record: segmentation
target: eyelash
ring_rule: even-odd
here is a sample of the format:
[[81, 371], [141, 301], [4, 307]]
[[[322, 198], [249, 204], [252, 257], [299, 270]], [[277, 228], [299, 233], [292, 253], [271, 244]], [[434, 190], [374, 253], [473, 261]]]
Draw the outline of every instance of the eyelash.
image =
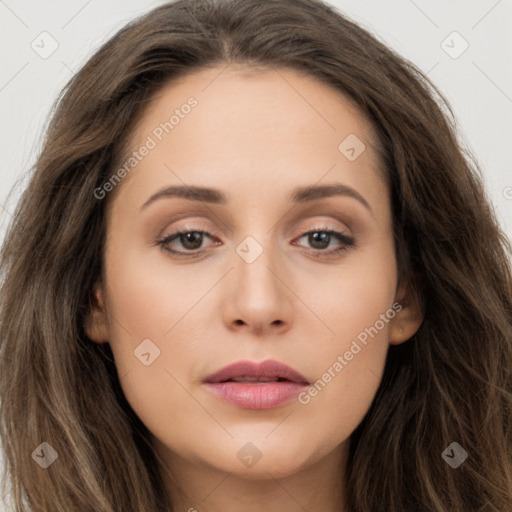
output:
[[[330, 235], [334, 235], [342, 244], [337, 248], [329, 250], [321, 249], [312, 249], [312, 252], [317, 253], [316, 255], [322, 257], [330, 257], [338, 255], [348, 250], [355, 245], [355, 240], [341, 232], [325, 227], [319, 226], [304, 233], [298, 237], [299, 239], [310, 234], [317, 233], [324, 233]], [[206, 235], [211, 238], [206, 231], [194, 226], [189, 226], [186, 228], [172, 233], [161, 239], [157, 240], [157, 245], [159, 245], [163, 251], [177, 257], [190, 257], [192, 258], [201, 256], [206, 250], [204, 249], [193, 252], [176, 251], [169, 248], [168, 244], [186, 234], [193, 233], [199, 233], [202, 235]]]

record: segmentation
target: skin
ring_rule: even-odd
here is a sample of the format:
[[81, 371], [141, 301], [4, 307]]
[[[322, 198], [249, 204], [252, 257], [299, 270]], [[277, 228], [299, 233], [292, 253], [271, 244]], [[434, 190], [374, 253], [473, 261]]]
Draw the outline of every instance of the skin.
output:
[[[91, 312], [86, 329], [92, 341], [111, 344], [125, 396], [150, 432], [176, 510], [234, 512], [321, 510], [327, 512], [344, 510], [344, 468], [350, 436], [366, 414], [379, 386], [389, 344], [406, 342], [421, 325], [421, 313], [406, 282], [399, 287], [393, 239], [390, 197], [375, 150], [372, 127], [340, 92], [294, 70], [248, 69], [231, 65], [196, 72], [164, 86], [144, 111], [131, 138], [131, 150], [137, 150], [156, 127], [193, 95], [199, 103], [117, 186], [108, 208], [104, 281], [96, 284], [97, 308]], [[234, 361], [276, 359], [296, 369], [311, 382], [317, 381], [350, 346], [360, 333], [374, 324], [397, 300], [402, 308], [306, 406], [296, 399], [272, 410], [245, 410], [223, 402], [205, 390], [202, 379]], [[159, 199], [141, 211], [141, 206], [162, 187], [187, 184], [220, 188], [230, 200], [223, 205], [172, 198]], [[351, 196], [335, 196], [293, 205], [288, 196], [296, 186], [336, 184], [349, 185], [368, 201], [371, 211]], [[180, 229], [207, 232], [197, 250], [183, 238], [172, 241], [171, 248], [188, 253], [185, 257], [170, 256], [156, 241]], [[355, 245], [329, 257], [320, 255], [343, 245], [334, 235], [324, 250], [304, 233], [328, 228], [355, 238]], [[367, 148], [351, 162], [338, 149], [338, 145], [350, 134], [356, 134]], [[248, 264], [235, 250], [248, 235], [254, 238], [264, 250], [254, 262]], [[144, 339], [151, 339], [161, 353], [149, 366], [143, 365], [133, 352]], [[248, 468], [236, 455], [250, 441], [261, 453], [260, 461]], [[203, 250], [200, 257], [189, 256]]]

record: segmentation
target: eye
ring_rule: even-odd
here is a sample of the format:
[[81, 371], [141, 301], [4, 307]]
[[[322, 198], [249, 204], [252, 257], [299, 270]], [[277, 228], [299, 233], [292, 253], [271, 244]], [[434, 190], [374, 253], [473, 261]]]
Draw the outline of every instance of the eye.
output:
[[[173, 255], [180, 256], [193, 256], [204, 253], [204, 249], [201, 249], [205, 236], [208, 238], [213, 238], [206, 232], [189, 226], [189, 228], [174, 232], [167, 236], [157, 242], [160, 247], [165, 251]], [[171, 248], [171, 243], [178, 242], [185, 251]], [[186, 252], [188, 251], [195, 251], [193, 252]]]
[[[351, 247], [355, 245], [355, 240], [343, 233], [333, 229], [321, 227], [305, 232], [298, 240], [307, 236], [307, 241], [318, 255], [322, 257], [335, 255], [347, 250]], [[328, 248], [332, 241], [338, 239], [339, 245], [329, 250], [325, 250]]]
[[[191, 257], [198, 256], [205, 252], [203, 245], [205, 238], [213, 238], [209, 233], [201, 229], [190, 226], [188, 228], [176, 231], [165, 237], [157, 241], [157, 244], [166, 252], [179, 257]], [[305, 237], [312, 248], [312, 252], [321, 257], [327, 257], [338, 254], [347, 250], [356, 244], [354, 239], [339, 231], [328, 228], [320, 227], [309, 231], [300, 236], [298, 240]], [[184, 250], [176, 250], [170, 246], [174, 243], [179, 243]], [[333, 240], [338, 240], [339, 244], [332, 249], [327, 250]]]

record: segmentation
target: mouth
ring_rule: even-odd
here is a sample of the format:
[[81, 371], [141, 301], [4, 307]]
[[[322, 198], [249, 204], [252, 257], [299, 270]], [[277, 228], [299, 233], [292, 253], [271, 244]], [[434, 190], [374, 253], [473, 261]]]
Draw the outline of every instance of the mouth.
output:
[[218, 398], [234, 406], [245, 409], [269, 409], [278, 407], [287, 403], [297, 396], [303, 388], [309, 385], [308, 379], [292, 368], [275, 360], [268, 360], [260, 363], [249, 361], [241, 361], [230, 365], [207, 377], [204, 382], [209, 391]]
[[278, 377], [262, 377], [256, 378], [258, 377], [241, 376], [243, 377], [238, 377], [231, 379], [226, 380], [221, 382], [231, 382], [250, 383], [259, 384], [257, 383], [274, 382], [292, 382], [287, 379]]
[[250, 361], [241, 361], [228, 365], [215, 373], [206, 377], [205, 383], [234, 382], [254, 383], [261, 382], [280, 382], [285, 381], [305, 384], [309, 384], [306, 378], [297, 371], [289, 366], [274, 360], [267, 360], [259, 363]]

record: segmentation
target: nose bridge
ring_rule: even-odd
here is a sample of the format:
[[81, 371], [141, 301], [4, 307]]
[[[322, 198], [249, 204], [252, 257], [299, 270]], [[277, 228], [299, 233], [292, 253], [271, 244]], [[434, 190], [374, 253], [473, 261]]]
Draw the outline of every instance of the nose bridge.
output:
[[275, 246], [276, 242], [271, 233], [267, 233], [263, 228], [256, 232], [253, 230], [254, 235], [249, 235], [242, 240], [235, 249], [239, 259], [237, 263], [237, 278], [239, 285], [254, 294], [261, 294], [268, 300], [277, 292], [281, 285], [275, 275], [276, 271], [275, 269], [281, 260], [278, 253], [278, 248]]
[[290, 309], [291, 303], [287, 293], [286, 278], [283, 274], [283, 262], [275, 238], [264, 226], [257, 230], [253, 229], [252, 234], [247, 236], [236, 246], [235, 267], [233, 275], [234, 285], [230, 290], [228, 299], [229, 305], [225, 312], [227, 321], [238, 325], [241, 321], [257, 331], [267, 328], [271, 325], [289, 324]]

